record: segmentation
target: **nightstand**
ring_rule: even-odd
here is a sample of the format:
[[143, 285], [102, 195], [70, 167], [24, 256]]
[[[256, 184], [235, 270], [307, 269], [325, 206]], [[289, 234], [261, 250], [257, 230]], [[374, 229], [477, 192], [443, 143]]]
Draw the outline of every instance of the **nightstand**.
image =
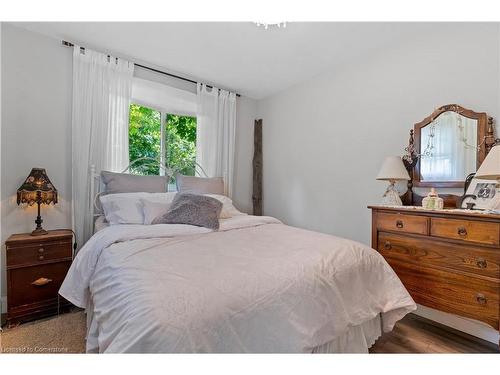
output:
[[6, 242], [7, 300], [8, 307], [7, 320], [8, 324], [17, 323], [36, 319], [47, 316], [56, 314], [70, 307], [70, 303], [58, 295], [59, 289], [72, 262], [72, 230], [54, 230], [45, 235], [33, 236], [28, 233], [24, 234], [15, 234], [9, 237]]

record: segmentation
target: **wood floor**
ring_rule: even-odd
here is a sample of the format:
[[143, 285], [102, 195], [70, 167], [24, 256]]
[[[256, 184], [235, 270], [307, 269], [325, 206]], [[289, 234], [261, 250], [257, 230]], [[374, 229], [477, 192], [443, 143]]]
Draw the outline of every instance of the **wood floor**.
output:
[[496, 345], [453, 329], [412, 314], [408, 314], [407, 316], [397, 323], [393, 331], [385, 334], [377, 340], [376, 344], [370, 349], [370, 353], [475, 353], [500, 353], [498, 345]]

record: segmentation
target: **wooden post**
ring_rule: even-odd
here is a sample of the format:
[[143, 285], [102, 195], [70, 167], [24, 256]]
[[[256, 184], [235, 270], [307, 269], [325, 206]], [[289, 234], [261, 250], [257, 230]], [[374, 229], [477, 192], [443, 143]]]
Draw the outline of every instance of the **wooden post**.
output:
[[263, 163], [262, 148], [262, 119], [257, 119], [259, 120], [255, 120], [254, 127], [254, 144], [253, 167], [253, 192], [252, 196], [253, 206], [253, 214], [258, 216], [262, 216], [262, 167]]

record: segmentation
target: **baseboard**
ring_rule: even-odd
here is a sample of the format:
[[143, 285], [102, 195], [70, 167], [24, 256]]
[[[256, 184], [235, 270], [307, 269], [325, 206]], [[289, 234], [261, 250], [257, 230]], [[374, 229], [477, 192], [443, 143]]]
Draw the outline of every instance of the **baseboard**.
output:
[[418, 305], [418, 309], [414, 313], [414, 314], [428, 319], [457, 330], [482, 339], [495, 344], [499, 344], [499, 332], [484, 323], [474, 320], [461, 317], [456, 315], [443, 312], [429, 308], [424, 306]]
[[0, 296], [0, 307], [1, 305], [0, 313], [3, 314], [7, 313], [7, 298], [6, 296], [2, 296], [1, 298]]

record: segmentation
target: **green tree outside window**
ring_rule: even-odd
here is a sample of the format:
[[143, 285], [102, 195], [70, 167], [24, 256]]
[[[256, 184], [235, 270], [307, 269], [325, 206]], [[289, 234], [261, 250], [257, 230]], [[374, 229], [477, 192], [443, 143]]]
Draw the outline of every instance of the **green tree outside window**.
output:
[[[196, 154], [196, 117], [185, 116], [173, 114], [166, 114], [166, 122], [164, 130], [165, 138], [162, 142], [165, 142], [165, 156], [166, 164], [170, 167], [176, 168], [180, 173], [193, 176], [195, 172], [194, 165]], [[144, 157], [160, 160], [161, 148], [161, 112], [153, 109], [135, 104], [131, 104], [129, 118], [129, 157], [131, 162]], [[159, 175], [159, 170], [158, 165], [153, 165], [146, 160], [135, 163], [130, 172], [135, 174], [152, 175]]]

